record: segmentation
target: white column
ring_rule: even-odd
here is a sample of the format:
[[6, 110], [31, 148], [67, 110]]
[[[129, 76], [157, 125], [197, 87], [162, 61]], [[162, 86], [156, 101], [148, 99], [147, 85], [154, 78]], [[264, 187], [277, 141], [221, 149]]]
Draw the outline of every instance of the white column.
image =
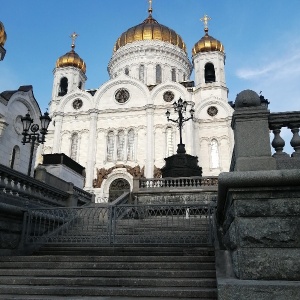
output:
[[138, 138], [138, 134], [137, 130], [138, 130], [137, 128], [134, 132], [134, 138], [133, 153], [133, 158], [136, 163], [137, 161], [137, 152]]
[[55, 118], [55, 128], [53, 142], [53, 148], [52, 153], [59, 153], [60, 149], [61, 139], [61, 131], [62, 127], [63, 115], [57, 115]]
[[98, 113], [96, 110], [92, 110], [91, 112], [90, 110], [90, 119], [89, 140], [88, 155], [87, 159], [86, 176], [86, 180], [85, 187], [88, 188], [92, 188], [95, 160], [96, 147], [96, 143], [97, 119]]
[[113, 160], [115, 162], [117, 162], [118, 159], [117, 154], [117, 149], [118, 145], [117, 141], [118, 137], [118, 131], [115, 130], [114, 133], [114, 145]]
[[128, 130], [124, 130], [124, 142], [123, 157], [123, 161], [127, 162], [128, 150]]
[[153, 121], [154, 113], [154, 106], [149, 104], [146, 110], [147, 118], [147, 148], [146, 153], [147, 153], [145, 170], [145, 174], [146, 178], [153, 178], [154, 164], [154, 147], [155, 149], [154, 140], [154, 125], [153, 127], [154, 119]]

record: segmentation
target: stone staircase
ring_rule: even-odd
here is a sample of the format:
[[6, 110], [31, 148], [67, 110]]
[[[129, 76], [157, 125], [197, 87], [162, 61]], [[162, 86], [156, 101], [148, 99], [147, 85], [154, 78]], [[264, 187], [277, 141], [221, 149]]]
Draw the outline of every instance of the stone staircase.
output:
[[155, 246], [98, 247], [100, 246], [66, 244], [62, 245], [46, 245], [33, 255], [27, 256], [0, 257], [0, 299], [90, 299], [106, 299], [110, 298], [121, 299], [128, 297], [133, 297], [137, 299], [151, 298], [160, 299], [217, 299], [215, 263], [214, 249], [210, 247]]

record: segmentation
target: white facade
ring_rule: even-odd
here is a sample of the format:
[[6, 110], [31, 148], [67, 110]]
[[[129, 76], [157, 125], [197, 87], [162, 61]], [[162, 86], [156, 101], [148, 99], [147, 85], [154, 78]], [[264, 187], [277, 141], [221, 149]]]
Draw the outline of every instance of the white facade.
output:
[[[32, 119], [33, 119], [33, 123], [40, 125], [40, 120], [41, 112], [37, 102], [33, 95], [32, 86], [21, 86], [18, 90], [12, 91], [6, 91], [0, 94], [0, 163], [23, 173], [27, 174], [29, 164], [30, 156], [31, 143], [22, 144], [22, 137], [23, 127], [21, 119], [23, 117], [29, 112]], [[36, 152], [38, 148], [38, 144], [35, 145], [31, 172], [31, 176], [34, 170]]]
[[[52, 153], [64, 153], [71, 157], [86, 168], [85, 188], [101, 196], [108, 196], [109, 187], [113, 180], [119, 178], [126, 179], [131, 187], [133, 178], [142, 175], [148, 178], [154, 177], [156, 171], [164, 166], [164, 158], [175, 153], [179, 142], [179, 133], [175, 124], [167, 121], [165, 114], [168, 108], [171, 113], [171, 118], [177, 118], [174, 112], [172, 103], [180, 98], [188, 102], [187, 118], [192, 107], [195, 111], [195, 118], [186, 122], [183, 131], [183, 140], [188, 154], [198, 156], [199, 164], [203, 169], [203, 176], [212, 176], [229, 170], [233, 145], [233, 137], [230, 125], [233, 110], [228, 103], [224, 68], [225, 54], [219, 51], [201, 52], [194, 55], [193, 60], [195, 75], [195, 87], [184, 87], [190, 79], [193, 67], [184, 49], [165, 41], [152, 39], [135, 41], [127, 44], [115, 51], [108, 65], [110, 80], [93, 91], [83, 90], [86, 78], [82, 70], [73, 66], [59, 67], [55, 69], [52, 99], [50, 106], [50, 114], [52, 118], [43, 152], [47, 154]], [[59, 95], [61, 78], [68, 77], [68, 92], [63, 96]], [[207, 64], [214, 69], [214, 80], [205, 82]]]

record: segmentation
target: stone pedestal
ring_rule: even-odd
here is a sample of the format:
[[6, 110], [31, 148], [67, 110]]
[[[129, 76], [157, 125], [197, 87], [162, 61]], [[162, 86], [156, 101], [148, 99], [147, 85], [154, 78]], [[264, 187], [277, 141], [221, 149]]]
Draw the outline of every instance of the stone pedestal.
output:
[[299, 299], [300, 293], [300, 237], [299, 233], [300, 223], [300, 187], [299, 182], [300, 170], [270, 170], [268, 171], [258, 171], [222, 173], [219, 177], [217, 212], [217, 217], [223, 236], [223, 245], [231, 255], [232, 261], [232, 267], [236, 278], [218, 278], [219, 299], [257, 299], [261, 300], [278, 299]]
[[190, 155], [185, 153], [185, 151], [184, 144], [179, 144], [178, 147], [177, 154], [173, 155], [169, 157], [165, 158], [166, 163], [164, 167], [161, 169], [163, 178], [168, 177], [183, 177], [202, 176], [202, 168], [198, 166], [198, 158], [195, 156]]

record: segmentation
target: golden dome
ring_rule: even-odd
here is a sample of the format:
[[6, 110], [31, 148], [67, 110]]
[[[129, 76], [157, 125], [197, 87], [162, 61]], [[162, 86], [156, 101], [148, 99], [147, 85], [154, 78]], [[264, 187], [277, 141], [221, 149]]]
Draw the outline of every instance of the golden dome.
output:
[[208, 28], [205, 28], [205, 34], [194, 46], [192, 50], [192, 54], [194, 57], [197, 53], [202, 52], [206, 52], [217, 51], [224, 52], [225, 50], [223, 44], [218, 40], [209, 35], [208, 34]]
[[84, 73], [86, 73], [86, 65], [82, 58], [74, 51], [75, 45], [76, 44], [72, 43], [72, 49], [64, 55], [58, 58], [58, 59], [56, 62], [56, 68], [68, 67], [69, 66], [75, 67], [79, 69]]
[[5, 43], [7, 38], [7, 34], [6, 34], [4, 26], [2, 22], [0, 20], [0, 45], [3, 46], [4, 46]]
[[137, 41], [148, 40], [157, 40], [167, 42], [179, 47], [186, 52], [186, 46], [181, 37], [173, 30], [165, 26], [160, 24], [153, 18], [151, 14], [152, 10], [149, 10], [149, 17], [140, 24], [129, 29], [120, 36], [116, 42], [114, 48], [114, 52], [127, 44], [132, 43]]

